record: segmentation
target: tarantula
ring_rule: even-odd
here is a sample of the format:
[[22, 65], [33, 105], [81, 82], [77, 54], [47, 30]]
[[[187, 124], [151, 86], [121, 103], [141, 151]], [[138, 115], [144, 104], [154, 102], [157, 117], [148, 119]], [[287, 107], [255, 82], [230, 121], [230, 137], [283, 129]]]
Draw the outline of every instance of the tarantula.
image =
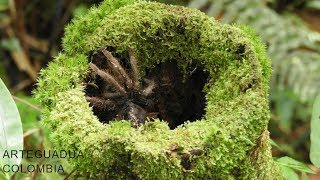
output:
[[[152, 80], [144, 79], [141, 83], [141, 79], [136, 59], [132, 48], [129, 49], [129, 56], [131, 69], [130, 73], [120, 64], [119, 60], [112, 55], [105, 47], [99, 50], [94, 52], [93, 56], [99, 57], [100, 62], [94, 63], [94, 60], [88, 64], [94, 74], [102, 79], [102, 85], [99, 87], [95, 85], [99, 90], [98, 96], [90, 96], [86, 95], [86, 100], [96, 108], [102, 111], [107, 111], [113, 113], [112, 118], [119, 120], [126, 119], [131, 120], [132, 126], [136, 127], [144, 124], [147, 117], [153, 118], [157, 113], [153, 112], [155, 104], [152, 96], [154, 88], [156, 87], [156, 83]], [[92, 86], [93, 84], [86, 82], [87, 86]], [[108, 121], [107, 119], [102, 121]]]

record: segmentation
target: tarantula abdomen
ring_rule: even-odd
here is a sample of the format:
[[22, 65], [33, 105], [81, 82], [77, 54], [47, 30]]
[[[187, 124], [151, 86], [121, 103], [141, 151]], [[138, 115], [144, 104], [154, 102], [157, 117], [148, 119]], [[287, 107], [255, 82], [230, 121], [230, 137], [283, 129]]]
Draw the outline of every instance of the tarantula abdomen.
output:
[[127, 119], [131, 120], [132, 125], [133, 127], [137, 127], [142, 125], [144, 124], [147, 117], [147, 112], [143, 108], [138, 105], [131, 102], [129, 102], [125, 108], [120, 111], [120, 113], [116, 115], [116, 119]]

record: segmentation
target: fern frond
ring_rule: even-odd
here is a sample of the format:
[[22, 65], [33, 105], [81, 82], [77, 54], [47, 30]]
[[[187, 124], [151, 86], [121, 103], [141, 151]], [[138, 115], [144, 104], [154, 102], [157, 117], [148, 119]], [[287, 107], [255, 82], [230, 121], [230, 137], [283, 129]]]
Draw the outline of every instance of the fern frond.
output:
[[296, 17], [289, 14], [284, 16], [280, 15], [265, 5], [263, 1], [259, 0], [243, 0], [239, 1], [227, 0], [194, 0], [189, 3], [189, 6], [203, 10], [210, 16], [214, 16], [222, 22], [225, 23], [230, 23], [245, 24], [251, 26], [260, 35], [262, 39], [268, 46], [267, 51], [273, 63], [273, 76], [271, 82], [272, 88], [279, 87], [292, 89], [300, 98], [301, 102], [305, 102], [313, 99], [316, 95], [320, 93], [320, 34], [310, 30]]

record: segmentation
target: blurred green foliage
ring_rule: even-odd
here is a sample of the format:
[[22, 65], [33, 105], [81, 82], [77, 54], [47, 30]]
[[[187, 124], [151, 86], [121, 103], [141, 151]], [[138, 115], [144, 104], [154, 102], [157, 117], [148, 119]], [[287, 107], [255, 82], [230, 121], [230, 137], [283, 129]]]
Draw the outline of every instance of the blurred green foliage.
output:
[[[271, 83], [270, 98], [271, 102], [272, 118], [270, 125], [271, 134], [279, 146], [280, 150], [275, 152], [276, 155], [283, 154], [291, 156], [296, 159], [308, 161], [308, 150], [310, 143], [309, 138], [310, 130], [309, 119], [311, 118], [312, 106], [315, 97], [320, 91], [320, 37], [319, 32], [311, 31], [305, 24], [295, 13], [304, 10], [320, 11], [320, 0], [249, 0], [156, 0], [165, 3], [189, 6], [197, 8], [216, 18], [224, 23], [232, 23], [245, 24], [253, 27], [262, 38], [267, 46], [269, 55], [273, 62], [273, 77]], [[39, 37], [49, 40], [56, 11], [56, 5], [58, 1], [34, 1], [28, 1], [23, 13], [26, 19], [25, 26], [32, 30]], [[40, 126], [39, 118], [40, 114], [36, 111], [25, 105], [18, 102], [17, 104], [22, 118], [24, 131], [26, 132], [40, 127], [43, 135], [39, 132], [33, 133], [27, 140], [29, 147], [39, 148], [41, 145], [40, 141], [44, 136], [44, 145], [47, 149], [52, 147], [47, 135], [50, 131]], [[12, 76], [9, 71], [15, 75], [10, 59], [3, 59], [10, 51], [21, 48], [20, 40], [16, 37], [7, 37], [0, 34], [0, 76], [7, 85], [16, 85], [12, 81]], [[100, 0], [81, 0], [71, 6], [71, 17], [80, 16], [86, 13], [89, 7], [93, 4], [97, 4]], [[10, 23], [10, 15], [8, 12], [8, 0], [0, 0], [0, 31]], [[38, 105], [30, 95], [30, 88], [21, 92], [17, 96], [28, 101], [33, 104]], [[54, 43], [54, 54], [59, 51], [61, 33], [56, 39]], [[40, 54], [36, 51], [32, 50], [30, 55], [37, 59]], [[56, 177], [48, 175], [43, 175], [43, 179], [56, 179]], [[68, 5], [61, 7], [66, 10]], [[44, 60], [37, 60], [36, 62], [44, 62]], [[22, 177], [24, 174], [20, 174], [16, 177]]]
[[8, 5], [8, 1], [6, 0], [0, 0], [0, 11], [2, 11], [6, 9], [7, 9]]
[[318, 128], [320, 127], [320, 94], [319, 94], [316, 99], [314, 104], [313, 109], [311, 123], [311, 139], [310, 156], [311, 162], [316, 166], [320, 168], [320, 132]]
[[298, 96], [300, 101], [303, 102], [312, 101], [315, 96], [320, 92], [320, 38], [320, 34], [309, 30], [297, 17], [292, 14], [286, 14], [282, 15], [278, 14], [272, 9], [270, 9], [264, 1], [252, 0], [232, 1], [234, 0], [194, 0], [189, 3], [189, 6], [201, 9], [205, 8], [204, 11], [210, 16], [218, 17], [222, 23], [235, 23], [248, 25], [255, 29], [267, 45], [267, 48], [269, 55], [273, 62], [273, 68], [274, 70], [271, 84], [273, 88], [279, 88], [285, 92], [290, 89]]
[[80, 4], [73, 10], [72, 15], [73, 13], [73, 17], [77, 17], [86, 14], [89, 9], [88, 5], [84, 4]]
[[5, 70], [3, 63], [3, 60], [2, 62], [0, 58], [0, 77], [6, 85], [8, 82], [7, 76]]
[[312, 1], [308, 1], [306, 5], [307, 8], [314, 9], [320, 9], [320, 1], [318, 0], [310, 0]]

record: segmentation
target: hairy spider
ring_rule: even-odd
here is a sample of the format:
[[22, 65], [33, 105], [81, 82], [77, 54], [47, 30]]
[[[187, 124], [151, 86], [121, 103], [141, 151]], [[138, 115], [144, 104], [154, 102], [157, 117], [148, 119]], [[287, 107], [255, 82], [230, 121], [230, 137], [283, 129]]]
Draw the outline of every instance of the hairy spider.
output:
[[[132, 126], [136, 127], [144, 124], [147, 117], [153, 118], [158, 114], [154, 111], [153, 113], [155, 104], [152, 96], [154, 88], [156, 87], [156, 83], [152, 80], [144, 79], [141, 83], [141, 79], [136, 59], [132, 48], [129, 49], [129, 55], [131, 72], [129, 72], [120, 64], [119, 60], [112, 55], [105, 47], [99, 50], [94, 52], [93, 56], [97, 57], [101, 61], [95, 62], [93, 61], [88, 64], [93, 73], [102, 79], [102, 86], [96, 88], [100, 89], [97, 96], [90, 96], [86, 95], [86, 100], [95, 107], [103, 111], [107, 110], [116, 120], [128, 119], [132, 121]], [[92, 85], [92, 83], [86, 83], [87, 87]], [[110, 120], [102, 120], [106, 122]]]

